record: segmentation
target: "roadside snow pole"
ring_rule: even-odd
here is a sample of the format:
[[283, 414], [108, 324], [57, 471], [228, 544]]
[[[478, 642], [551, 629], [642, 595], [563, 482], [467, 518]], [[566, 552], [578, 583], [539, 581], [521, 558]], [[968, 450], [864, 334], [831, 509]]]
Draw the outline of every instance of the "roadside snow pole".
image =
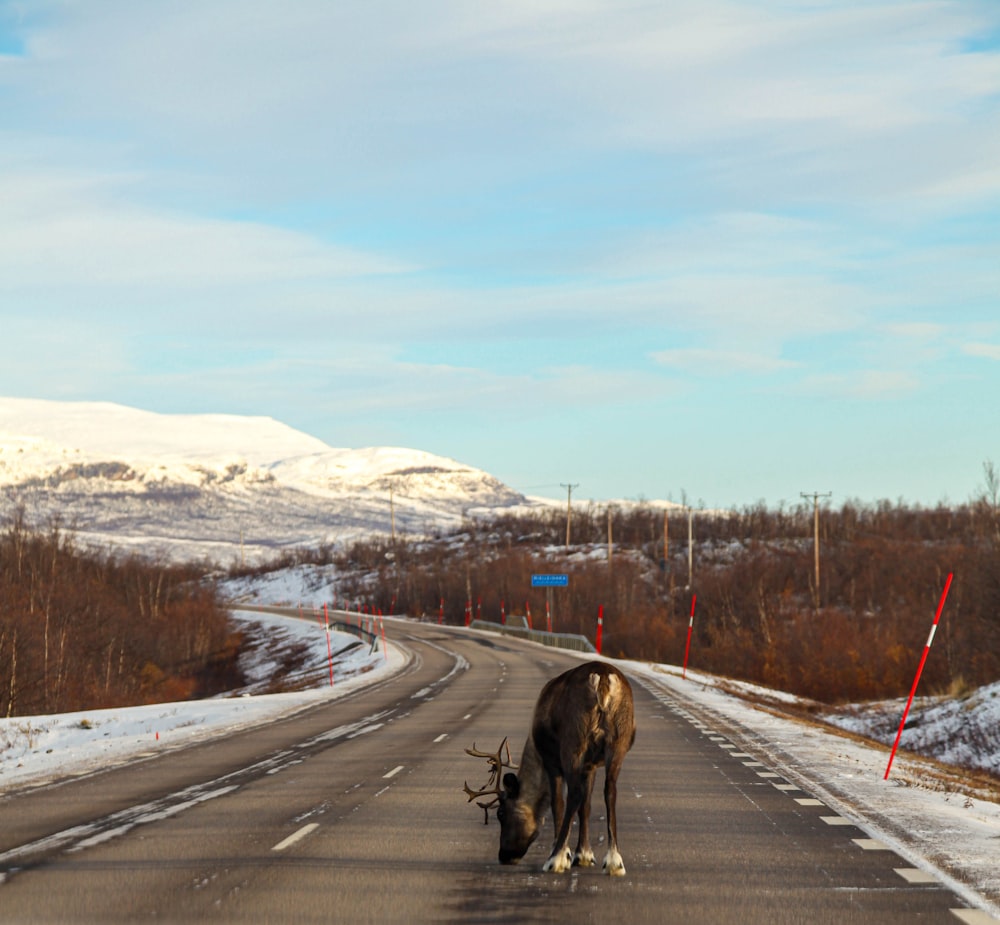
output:
[[443, 624], [444, 614], [444, 598], [442, 597], [440, 601], [439, 614], [439, 625]]
[[503, 599], [501, 599], [500, 606], [501, 625], [505, 625], [506, 623], [505, 607]]
[[598, 654], [601, 654], [602, 650], [603, 622], [603, 605], [599, 605], [599, 610], [597, 624], [595, 647]]
[[327, 645], [328, 651], [329, 678], [331, 688], [334, 684], [334, 680], [332, 660], [332, 655], [331, 640], [329, 624], [327, 604], [324, 602], [324, 613]]
[[526, 601], [526, 617], [529, 631], [533, 629], [530, 607], [530, 602]]
[[[546, 601], [546, 620], [547, 632], [552, 633], [551, 610], [550, 603], [548, 599]], [[549, 589], [549, 594], [551, 594], [551, 589]]]
[[692, 594], [692, 598], [687, 637], [682, 674], [682, 679], [686, 679], [686, 670], [687, 666], [691, 641], [696, 600], [696, 594]]
[[385, 633], [384, 625], [384, 621], [380, 618], [380, 627], [382, 642], [382, 646], [385, 660], [388, 661], [388, 654]]
[[938, 605], [936, 613], [913, 683], [906, 706], [905, 706], [886, 770], [884, 780], [888, 779], [894, 758], [904, 729], [907, 717], [913, 701], [920, 677], [929, 653], [943, 609], [945, 602], [953, 577], [953, 573], [949, 573]]

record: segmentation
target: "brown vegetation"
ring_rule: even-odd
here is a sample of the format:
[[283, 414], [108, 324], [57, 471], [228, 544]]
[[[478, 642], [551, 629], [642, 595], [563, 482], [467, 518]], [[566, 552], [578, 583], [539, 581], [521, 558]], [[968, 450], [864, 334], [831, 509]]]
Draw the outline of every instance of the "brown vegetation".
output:
[[239, 635], [234, 633], [212, 587], [202, 583], [196, 570], [150, 563], [134, 557], [122, 559], [75, 549], [72, 536], [55, 525], [45, 534], [29, 532], [20, 513], [0, 539], [0, 716], [26, 715], [190, 699], [238, 685]]
[[692, 590], [698, 597], [690, 665], [728, 676], [761, 683], [831, 703], [907, 694], [948, 572], [956, 575], [921, 685], [924, 690], [943, 690], [956, 683], [976, 686], [1000, 679], [1000, 522], [995, 505], [987, 498], [971, 504], [929, 509], [885, 502], [867, 506], [856, 502], [820, 510], [821, 587], [815, 588], [812, 505], [771, 511], [760, 505], [723, 515], [694, 516], [693, 587], [688, 588], [687, 516], [680, 512], [670, 514], [668, 556], [663, 555], [663, 511], [641, 506], [611, 511], [614, 556], [607, 556], [608, 509], [574, 510], [571, 548], [565, 549], [565, 513], [557, 511], [469, 524], [457, 534], [419, 542], [376, 540], [359, 543], [339, 556], [325, 549], [320, 558], [336, 567], [343, 595], [377, 609], [437, 618], [442, 598], [445, 623], [462, 624], [470, 600], [473, 613], [491, 621], [530, 609], [535, 628], [544, 628], [546, 591], [530, 587], [532, 572], [568, 572], [570, 587], [553, 591], [554, 631], [594, 636], [598, 606], [604, 605], [604, 652], [672, 664], [682, 662]]

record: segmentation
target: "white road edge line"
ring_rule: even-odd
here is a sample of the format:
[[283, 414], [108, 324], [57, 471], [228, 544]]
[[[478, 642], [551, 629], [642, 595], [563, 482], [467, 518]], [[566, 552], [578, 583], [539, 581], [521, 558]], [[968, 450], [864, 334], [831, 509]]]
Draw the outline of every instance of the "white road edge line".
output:
[[291, 846], [307, 836], [320, 826], [318, 823], [309, 823], [298, 830], [274, 846], [271, 851], [281, 851]]

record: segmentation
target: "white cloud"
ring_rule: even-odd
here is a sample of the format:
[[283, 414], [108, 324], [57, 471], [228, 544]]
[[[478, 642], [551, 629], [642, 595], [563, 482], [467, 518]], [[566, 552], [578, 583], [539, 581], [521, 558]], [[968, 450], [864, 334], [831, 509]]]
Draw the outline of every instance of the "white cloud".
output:
[[963, 346], [963, 351], [968, 355], [987, 359], [1000, 361], [1000, 344], [990, 343], [968, 343]]
[[957, 54], [964, 38], [995, 26], [995, 11], [979, 5], [879, 2], [845, 6], [699, 1], [655, 5], [554, 0], [475, 6], [443, 0], [426, 9], [403, 2], [361, 5], [313, 0], [286, 8], [249, 0], [140, 5], [123, 1], [59, 8], [36, 27], [27, 56], [5, 74], [18, 120], [41, 127], [73, 121], [128, 134], [152, 156], [209, 159], [229, 182], [348, 189], [352, 183], [398, 182], [398, 169], [434, 188], [445, 178], [480, 185], [593, 152], [689, 153], [699, 157], [701, 181], [736, 185], [785, 200], [834, 191], [895, 199], [919, 189], [941, 190], [968, 177], [971, 164], [982, 164], [981, 183], [993, 187], [998, 140], [991, 118], [969, 119], [961, 115], [979, 109], [988, 116], [1000, 86], [998, 56]]
[[35, 173], [10, 173], [0, 176], [0, 200], [9, 206], [0, 214], [0, 269], [2, 288], [14, 289], [138, 286], [163, 287], [169, 290], [255, 284], [270, 281], [329, 280], [400, 272], [409, 268], [393, 258], [327, 243], [302, 233], [254, 222], [222, 219], [156, 210], [128, 202], [122, 182], [96, 176]]
[[939, 341], [948, 333], [945, 325], [934, 322], [903, 322], [885, 325], [885, 330], [892, 337], [897, 337], [909, 340], [922, 341]]
[[868, 369], [850, 373], [811, 376], [804, 379], [799, 388], [805, 393], [831, 398], [842, 398], [862, 400], [889, 400], [902, 398], [917, 391], [919, 384], [917, 377], [909, 372], [894, 370], [880, 370]]
[[763, 354], [735, 351], [690, 348], [656, 351], [650, 355], [658, 364], [710, 377], [748, 373], [754, 375], [764, 375], [799, 368], [802, 364]]

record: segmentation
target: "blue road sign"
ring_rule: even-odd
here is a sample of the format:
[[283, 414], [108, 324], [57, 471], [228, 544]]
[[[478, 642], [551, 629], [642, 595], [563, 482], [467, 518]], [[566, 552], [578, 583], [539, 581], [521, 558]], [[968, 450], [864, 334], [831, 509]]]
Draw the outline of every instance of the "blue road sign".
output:
[[532, 574], [531, 583], [533, 587], [564, 587], [568, 586], [568, 574]]

